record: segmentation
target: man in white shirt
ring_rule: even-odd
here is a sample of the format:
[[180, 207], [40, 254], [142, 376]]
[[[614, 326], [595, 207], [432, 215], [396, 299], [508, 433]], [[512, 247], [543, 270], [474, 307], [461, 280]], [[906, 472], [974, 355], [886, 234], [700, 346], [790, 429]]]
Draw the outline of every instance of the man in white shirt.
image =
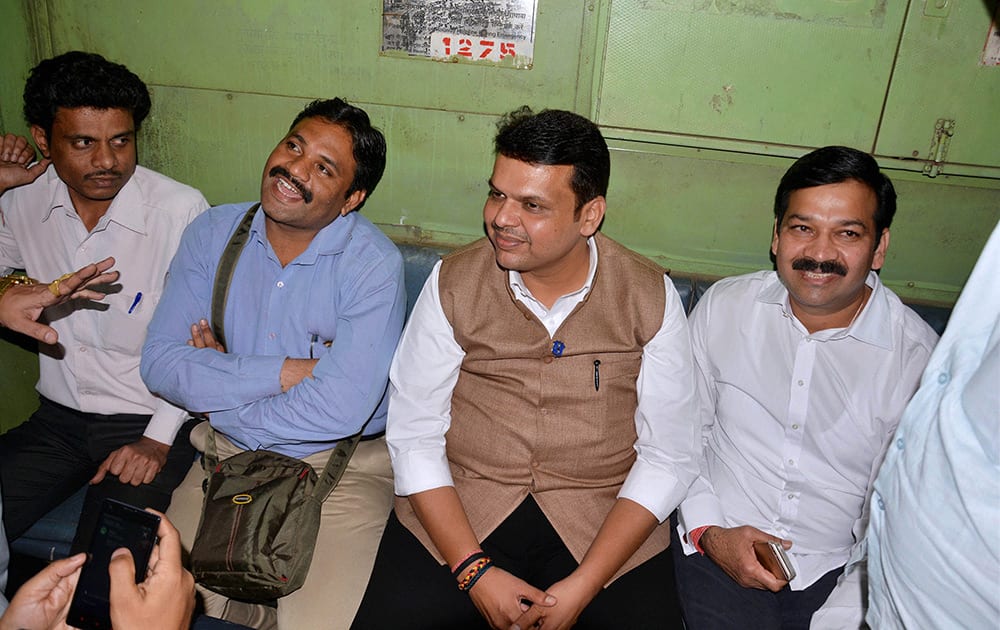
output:
[[450, 254], [432, 272], [416, 304], [391, 367], [387, 436], [399, 499], [387, 525], [355, 628], [529, 628], [540, 622], [547, 628], [664, 628], [681, 623], [673, 586], [668, 519], [697, 473], [697, 429], [692, 360], [683, 306], [664, 270], [596, 231], [604, 218], [611, 157], [595, 124], [571, 112], [548, 110], [535, 114], [525, 108], [506, 117], [495, 139], [496, 157], [483, 214], [488, 237]]
[[0, 475], [7, 537], [14, 540], [44, 514], [87, 483], [91, 484], [74, 546], [78, 548], [87, 541], [103, 497], [113, 497], [135, 505], [166, 510], [172, 491], [190, 466], [194, 453], [183, 430], [187, 413], [150, 394], [139, 376], [140, 352], [149, 322], [163, 287], [166, 271], [185, 226], [208, 205], [199, 191], [137, 165], [136, 134], [150, 107], [149, 92], [141, 80], [126, 68], [94, 54], [74, 51], [43, 61], [31, 71], [24, 92], [25, 116], [43, 159], [40, 165], [25, 169], [21, 183], [0, 196], [0, 267], [22, 269], [35, 278], [52, 279], [98, 258], [113, 255], [122, 274], [102, 303], [78, 300], [47, 308], [43, 315], [58, 334], [58, 345], [40, 345], [39, 409], [26, 422], [0, 436]]
[[925, 370], [920, 387], [907, 407], [876, 480], [868, 539], [869, 608], [867, 622], [877, 630], [903, 628], [1000, 628], [1000, 369], [1000, 223], [994, 229], [962, 291], [946, 329]]
[[[777, 272], [759, 272], [716, 282], [699, 302], [691, 316], [692, 338], [703, 410], [701, 474], [678, 511], [680, 543], [673, 545], [679, 592], [688, 628], [805, 628], [834, 587], [855, 546], [864, 536], [872, 484], [888, 443], [936, 341], [934, 331], [880, 282], [876, 271], [883, 266], [895, 204], [895, 190], [871, 156], [847, 147], [825, 147], [798, 159], [785, 174], [777, 190], [772, 248]], [[777, 543], [787, 554], [796, 576], [789, 581], [767, 570], [755, 553], [755, 543]], [[852, 621], [827, 622], [857, 627], [862, 615], [860, 588], [854, 583], [856, 609]]]

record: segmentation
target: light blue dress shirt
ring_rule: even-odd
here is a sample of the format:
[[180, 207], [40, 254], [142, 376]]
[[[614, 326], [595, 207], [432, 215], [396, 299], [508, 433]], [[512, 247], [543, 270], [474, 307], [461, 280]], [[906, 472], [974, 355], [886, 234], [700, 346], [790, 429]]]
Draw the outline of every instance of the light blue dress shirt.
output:
[[1000, 627], [1000, 275], [1000, 223], [984, 249], [956, 305], [947, 328], [924, 371], [920, 387], [906, 409], [876, 482], [868, 537], [869, 609], [867, 620], [872, 629], [913, 628], [967, 629]]
[[[251, 203], [214, 207], [199, 217], [187, 228], [171, 266], [164, 293], [149, 328], [141, 365], [142, 376], [150, 390], [191, 411], [209, 413], [212, 426], [242, 448], [271, 450], [299, 458], [330, 448], [334, 441], [357, 432], [369, 420], [366, 436], [384, 431], [387, 401], [385, 395], [389, 365], [401, 331], [405, 309], [402, 259], [397, 248], [368, 220], [356, 212], [337, 218], [316, 235], [306, 250], [283, 268], [266, 237], [263, 209], [254, 216], [248, 241], [233, 274], [225, 315], [226, 353], [187, 346], [192, 323], [209, 318], [212, 289], [220, 255]], [[312, 358], [319, 359], [310, 377], [283, 394], [278, 379], [285, 358]]]

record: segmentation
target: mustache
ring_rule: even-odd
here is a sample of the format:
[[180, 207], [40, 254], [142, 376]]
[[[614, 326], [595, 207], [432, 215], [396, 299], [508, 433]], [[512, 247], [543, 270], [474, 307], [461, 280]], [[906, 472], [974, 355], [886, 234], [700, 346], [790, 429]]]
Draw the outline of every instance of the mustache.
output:
[[512, 238], [524, 241], [531, 241], [526, 234], [498, 226], [495, 222], [491, 222], [491, 227], [495, 234], [500, 235], [505, 235]]
[[270, 177], [281, 176], [290, 182], [300, 193], [307, 204], [312, 202], [313, 198], [313, 194], [307, 188], [286, 169], [280, 165], [272, 167], [268, 174]]
[[119, 178], [123, 177], [123, 173], [121, 171], [109, 170], [103, 170], [89, 173], [84, 176], [84, 179], [105, 178], [113, 177], [115, 178]]
[[810, 272], [833, 273], [845, 277], [849, 270], [840, 262], [833, 260], [818, 261], [808, 257], [794, 259], [791, 266], [793, 270]]

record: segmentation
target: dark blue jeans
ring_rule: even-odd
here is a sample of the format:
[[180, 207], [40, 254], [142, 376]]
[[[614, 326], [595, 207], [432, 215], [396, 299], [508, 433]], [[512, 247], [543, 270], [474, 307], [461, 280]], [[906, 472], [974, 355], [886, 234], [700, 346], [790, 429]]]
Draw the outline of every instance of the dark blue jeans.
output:
[[826, 600], [843, 570], [843, 566], [831, 571], [803, 591], [794, 591], [786, 586], [781, 592], [744, 588], [738, 584], [709, 558], [697, 553], [685, 557], [676, 529], [676, 521], [672, 518], [671, 548], [673, 552], [677, 588], [687, 630], [743, 630], [747, 628], [758, 630], [807, 630], [812, 615]]

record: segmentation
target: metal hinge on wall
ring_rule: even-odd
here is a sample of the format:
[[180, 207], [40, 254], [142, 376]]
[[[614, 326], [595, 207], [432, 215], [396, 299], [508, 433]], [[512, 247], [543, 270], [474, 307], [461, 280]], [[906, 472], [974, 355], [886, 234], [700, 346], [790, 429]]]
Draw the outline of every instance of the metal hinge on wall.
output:
[[937, 119], [929, 152], [930, 157], [923, 170], [924, 174], [931, 178], [935, 177], [942, 172], [942, 168], [945, 160], [950, 142], [955, 130], [955, 119]]

